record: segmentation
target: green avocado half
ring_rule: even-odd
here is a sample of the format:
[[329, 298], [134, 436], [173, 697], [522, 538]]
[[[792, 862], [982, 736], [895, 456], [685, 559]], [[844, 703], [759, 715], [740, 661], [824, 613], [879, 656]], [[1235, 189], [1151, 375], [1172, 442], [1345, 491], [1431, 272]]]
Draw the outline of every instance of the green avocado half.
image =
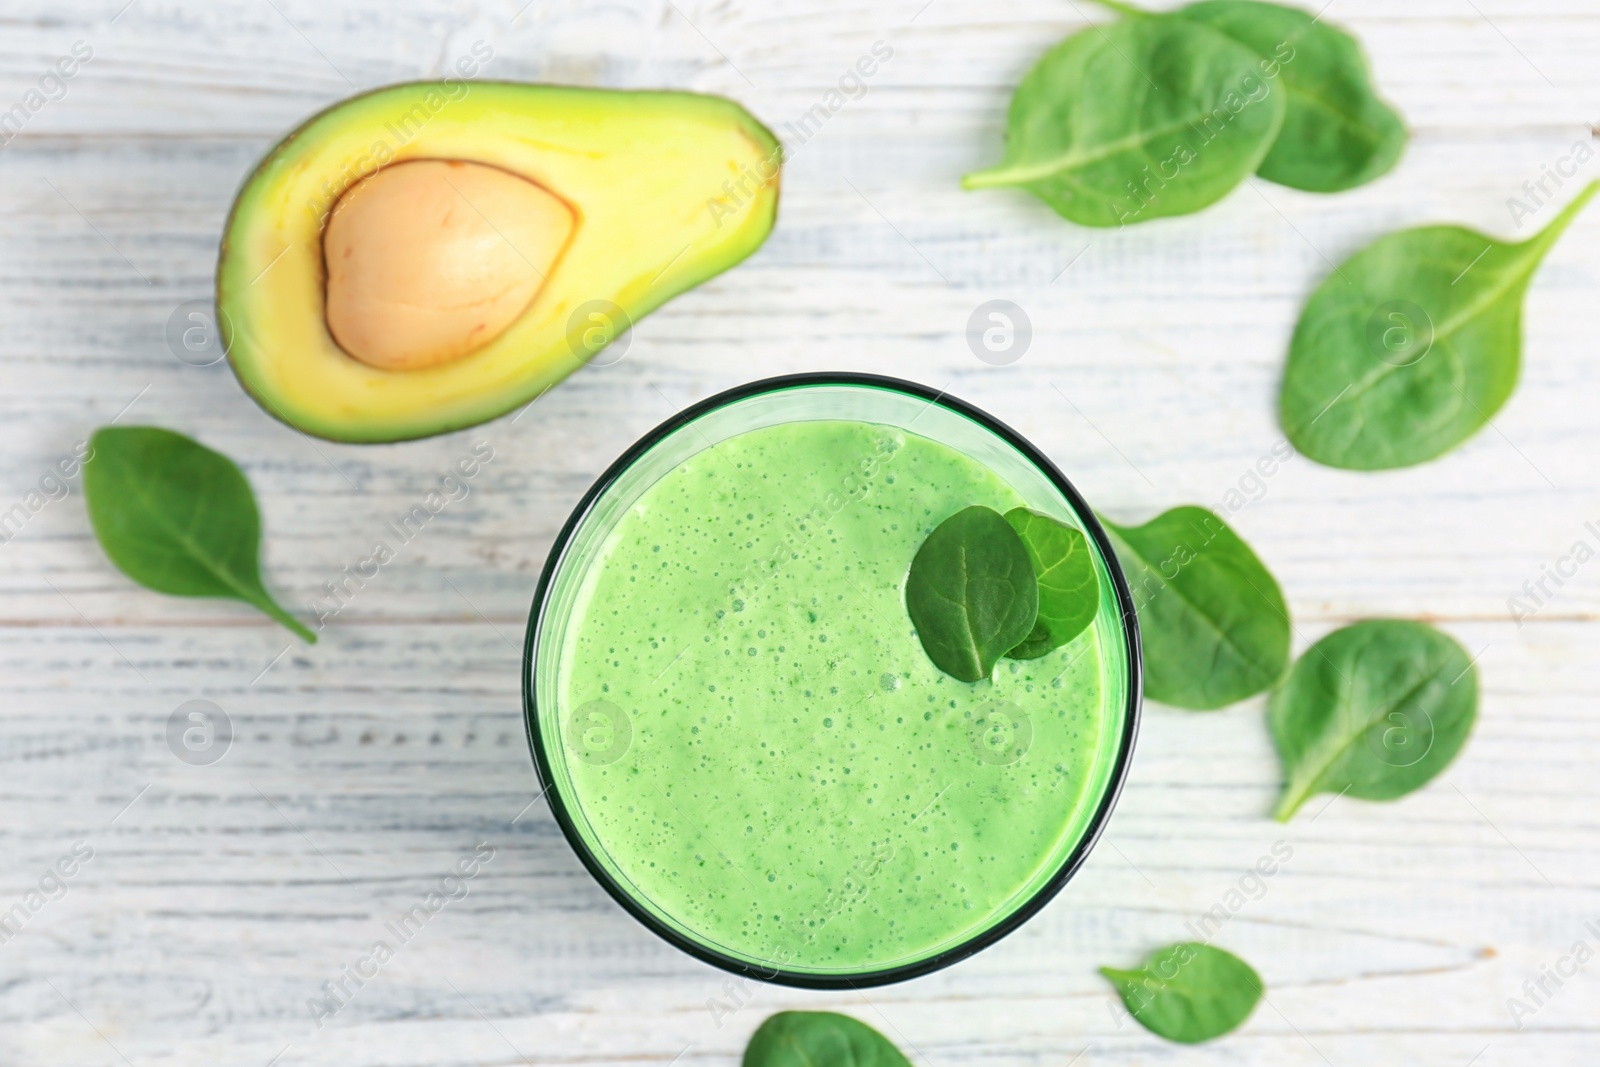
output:
[[[346, 442], [388, 442], [429, 436], [481, 423], [528, 403], [578, 368], [650, 310], [745, 259], [764, 241], [775, 221], [782, 150], [774, 136], [738, 104], [723, 98], [686, 92], [597, 90], [514, 83], [449, 81], [402, 84], [348, 99], [308, 120], [268, 154], [239, 192], [223, 235], [217, 277], [218, 320], [231, 365], [244, 388], [273, 416], [312, 435]], [[331, 226], [352, 189], [391, 180], [402, 164], [424, 161], [480, 165], [526, 181], [566, 208], [562, 244], [546, 257], [516, 255], [538, 271], [537, 288], [506, 325], [466, 351], [422, 366], [378, 366], [342, 348], [329, 324]], [[376, 235], [385, 261], [371, 268], [386, 277], [403, 276], [410, 256], [436, 290], [426, 246], [412, 254], [404, 243], [421, 214], [386, 229], [369, 221], [341, 257], [360, 251], [360, 234]], [[480, 237], [494, 230], [478, 259], [487, 263], [506, 250], [490, 247], [517, 231], [518, 218], [495, 218], [495, 206], [465, 197], [447, 225], [477, 225]], [[382, 308], [414, 315], [404, 296], [360, 305], [375, 330], [411, 319], [384, 319]], [[521, 300], [520, 290], [502, 291], [483, 281], [484, 300]], [[468, 269], [456, 281], [469, 289], [479, 283]]]

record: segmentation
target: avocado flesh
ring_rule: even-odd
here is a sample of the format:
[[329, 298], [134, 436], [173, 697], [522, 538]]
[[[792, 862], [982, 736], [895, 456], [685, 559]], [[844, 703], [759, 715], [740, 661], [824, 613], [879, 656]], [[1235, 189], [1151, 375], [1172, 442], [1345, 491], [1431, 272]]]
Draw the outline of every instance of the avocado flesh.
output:
[[[568, 338], [575, 310], [596, 301], [610, 301], [633, 323], [672, 297], [739, 263], [763, 242], [775, 220], [781, 150], [774, 136], [738, 105], [723, 98], [681, 92], [629, 92], [481, 82], [405, 84], [353, 98], [315, 116], [276, 147], [244, 184], [225, 229], [217, 276], [219, 320], [231, 364], [245, 389], [272, 415], [308, 433], [340, 442], [387, 442], [428, 436], [482, 423], [532, 401], [593, 356]], [[499, 167], [544, 187], [571, 205], [578, 221], [560, 260], [525, 311], [497, 337], [459, 359], [426, 368], [387, 371], [358, 361], [341, 349], [327, 327], [322, 237], [327, 214], [343, 191], [386, 165], [416, 159], [463, 160]]]

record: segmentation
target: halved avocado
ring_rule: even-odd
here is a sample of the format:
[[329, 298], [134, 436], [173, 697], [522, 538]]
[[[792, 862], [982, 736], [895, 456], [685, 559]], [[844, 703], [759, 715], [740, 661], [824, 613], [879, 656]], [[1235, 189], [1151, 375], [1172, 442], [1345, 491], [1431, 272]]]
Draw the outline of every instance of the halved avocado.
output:
[[[738, 104], [723, 98], [683, 92], [630, 92], [521, 84], [455, 81], [402, 84], [349, 99], [311, 118], [267, 155], [238, 195], [223, 236], [217, 278], [218, 319], [231, 364], [242, 385], [269, 413], [307, 433], [342, 442], [387, 442], [429, 436], [481, 423], [525, 404], [594, 357], [595, 351], [663, 302], [740, 262], [763, 242], [775, 221], [781, 148], [773, 135]], [[453, 287], [458, 294], [444, 321], [474, 313], [458, 295], [481, 286], [486, 312], [453, 344], [403, 351], [417, 333], [414, 304]], [[394, 268], [407, 263], [406, 242], [381, 226], [385, 211], [397, 214], [395, 226], [469, 228], [447, 257], [461, 261], [450, 275], [423, 240], [414, 257], [416, 277]], [[496, 241], [537, 241], [549, 233], [550, 248], [513, 248], [534, 280], [495, 282]], [[338, 333], [355, 351], [343, 349], [328, 323], [330, 276], [325, 239], [339, 242], [332, 284], [367, 289], [343, 302]], [[374, 248], [365, 277], [350, 281], [341, 274], [350, 255]], [[532, 230], [497, 214], [521, 204], [541, 216]], [[416, 189], [432, 190], [435, 215], [418, 206]], [[389, 331], [367, 350], [365, 325]], [[533, 293], [520, 311], [503, 309], [529, 288]], [[342, 234], [329, 229], [346, 209], [353, 211]], [[371, 288], [397, 285], [411, 289], [374, 297]], [[408, 167], [417, 161], [443, 161], [460, 167]], [[386, 306], [397, 310], [392, 320], [372, 319]], [[459, 195], [459, 212], [445, 203]]]

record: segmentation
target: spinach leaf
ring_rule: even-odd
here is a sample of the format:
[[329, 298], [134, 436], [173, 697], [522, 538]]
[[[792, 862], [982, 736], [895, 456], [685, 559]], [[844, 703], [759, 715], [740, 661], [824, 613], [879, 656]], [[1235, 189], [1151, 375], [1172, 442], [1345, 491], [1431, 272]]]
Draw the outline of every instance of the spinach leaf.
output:
[[1417, 464], [1443, 454], [1480, 430], [1509, 398], [1519, 373], [1523, 299], [1534, 271], [1556, 240], [1600, 187], [1599, 181], [1585, 189], [1544, 231], [1524, 243], [1504, 243], [1458, 226], [1429, 226], [1386, 235], [1353, 256], [1313, 293], [1294, 332], [1280, 396], [1280, 419], [1291, 441], [1306, 455], [1325, 465], [1358, 470], [1389, 469]]
[[1088, 226], [1111, 227], [1198, 211], [1225, 196], [1261, 164], [1283, 124], [1287, 96], [1258, 70], [1260, 61], [1249, 48], [1196, 21], [1166, 16], [1141, 15], [1079, 31], [1047, 53], [1027, 74], [1014, 94], [1009, 113], [1005, 159], [1000, 166], [965, 176], [964, 189], [1021, 185], [1071, 221]]
[[784, 1011], [766, 1019], [752, 1036], [743, 1056], [742, 1067], [910, 1067], [910, 1063], [895, 1045], [872, 1028], [848, 1016], [829, 1012]]
[[1092, 622], [1098, 612], [1100, 593], [1095, 563], [1083, 532], [1040, 513], [1024, 508], [1016, 508], [1006, 513], [1005, 518], [1022, 539], [1038, 583], [1038, 614], [1032, 630], [1026, 639], [1007, 654], [1011, 659], [1036, 659], [1070, 642]]
[[255, 499], [245, 476], [230, 459], [182, 435], [156, 427], [105, 427], [97, 430], [90, 440], [95, 461], [84, 466], [84, 485], [88, 511], [95, 534], [108, 557], [128, 577], [152, 590], [173, 595], [234, 598], [251, 604], [311, 644], [317, 637], [270, 598], [259, 575], [260, 521]]
[[1251, 49], [1266, 65], [1263, 70], [1269, 77], [1280, 76], [1288, 96], [1284, 124], [1258, 171], [1263, 178], [1294, 188], [1316, 192], [1336, 192], [1360, 186], [1386, 173], [1397, 163], [1409, 137], [1398, 114], [1376, 95], [1367, 61], [1356, 39], [1305, 11], [1258, 0], [1201, 0], [1176, 11], [1180, 17], [1199, 21]]
[[1183, 942], [1153, 952], [1137, 970], [1123, 970], [1105, 967], [1099, 969], [1114, 985], [1132, 1016], [1151, 1032], [1172, 1041], [1192, 1044], [1207, 1041], [1233, 1030], [1246, 1020], [1264, 993], [1260, 976], [1247, 963], [1230, 953], [1198, 942]]
[[1286, 822], [1310, 796], [1323, 792], [1342, 793], [1368, 800], [1390, 800], [1420, 788], [1444, 769], [1463, 747], [1477, 715], [1478, 689], [1475, 665], [1456, 641], [1424, 623], [1400, 620], [1367, 620], [1339, 630], [1317, 642], [1299, 660], [1269, 706], [1269, 726], [1285, 768], [1286, 786], [1275, 816]]
[[996, 510], [974, 505], [955, 514], [936, 527], [916, 553], [909, 571], [905, 593], [908, 612], [927, 655], [944, 673], [972, 683], [988, 677], [999, 658], [1023, 641], [1032, 629], [1038, 613], [1039, 590], [1027, 549], [1014, 529]]
[[1144, 658], [1146, 695], [1159, 702], [1195, 710], [1213, 710], [1244, 699], [1274, 685], [1289, 663], [1290, 628], [1287, 607], [1277, 582], [1248, 545], [1215, 514], [1197, 506], [1173, 508], [1140, 527], [1124, 527], [1104, 520], [1128, 577], [1139, 621]]

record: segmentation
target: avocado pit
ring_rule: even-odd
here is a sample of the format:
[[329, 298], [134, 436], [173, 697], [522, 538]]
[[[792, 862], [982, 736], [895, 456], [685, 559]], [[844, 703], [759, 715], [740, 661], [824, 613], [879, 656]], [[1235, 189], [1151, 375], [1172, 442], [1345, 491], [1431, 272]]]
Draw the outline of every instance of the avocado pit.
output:
[[420, 369], [460, 359], [490, 342], [517, 320], [536, 296], [571, 236], [577, 220], [571, 206], [538, 184], [495, 166], [460, 160], [414, 160], [385, 167], [349, 187], [336, 203], [322, 239], [326, 274], [325, 321], [334, 339], [350, 357], [386, 371]]

